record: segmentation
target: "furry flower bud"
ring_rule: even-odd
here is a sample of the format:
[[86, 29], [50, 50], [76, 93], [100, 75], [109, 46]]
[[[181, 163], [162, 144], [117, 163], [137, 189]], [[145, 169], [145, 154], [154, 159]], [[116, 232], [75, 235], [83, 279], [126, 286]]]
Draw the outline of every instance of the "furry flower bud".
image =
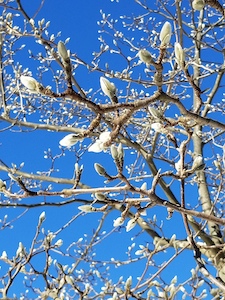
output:
[[152, 59], [150, 52], [146, 50], [143, 49], [139, 51], [138, 54], [139, 57], [141, 61], [147, 64], [151, 64], [153, 60]]
[[184, 51], [181, 46], [180, 43], [176, 42], [174, 46], [175, 54], [176, 61], [179, 66], [182, 67], [184, 63], [185, 59], [184, 58]]
[[199, 11], [203, 9], [205, 5], [205, 1], [203, 0], [195, 0], [192, 2], [192, 6], [194, 10], [198, 10]]
[[21, 75], [20, 80], [23, 85], [28, 89], [31, 91], [36, 92], [40, 91], [39, 90], [39, 84], [33, 77], [29, 76], [27, 76]]
[[113, 98], [114, 97], [116, 92], [116, 88], [114, 84], [105, 78], [104, 77], [100, 77], [100, 85], [102, 90], [104, 94], [110, 98]]
[[162, 28], [160, 34], [160, 38], [159, 36], [161, 43], [160, 47], [167, 46], [165, 45], [169, 44], [171, 38], [171, 34], [172, 30], [171, 25], [169, 22], [165, 22]]
[[58, 52], [61, 58], [65, 61], [69, 59], [68, 51], [67, 50], [64, 43], [61, 41], [59, 41], [57, 46], [58, 50]]

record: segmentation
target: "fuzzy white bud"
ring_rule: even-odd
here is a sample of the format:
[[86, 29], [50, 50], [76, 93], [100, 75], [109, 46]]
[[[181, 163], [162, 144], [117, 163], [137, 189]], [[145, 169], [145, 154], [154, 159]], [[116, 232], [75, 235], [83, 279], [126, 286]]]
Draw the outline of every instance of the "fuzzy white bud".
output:
[[199, 11], [203, 9], [205, 5], [205, 1], [203, 0], [195, 0], [192, 2], [192, 6], [194, 10], [198, 10]]
[[146, 50], [143, 49], [139, 51], [138, 54], [139, 57], [141, 61], [147, 64], [151, 64], [153, 60], [152, 59], [150, 52]]
[[78, 141], [84, 139], [80, 137], [79, 134], [70, 134], [66, 135], [63, 139], [60, 140], [59, 144], [62, 146], [66, 147], [70, 147], [76, 144]]
[[174, 46], [175, 54], [176, 61], [179, 66], [182, 67], [183, 67], [185, 59], [184, 51], [181, 46], [180, 43], [176, 42]]
[[44, 211], [40, 214], [39, 219], [39, 223], [41, 223], [45, 220], [46, 216], [45, 215], [45, 211]]
[[167, 46], [165, 45], [169, 44], [171, 37], [172, 30], [171, 25], [169, 22], [165, 22], [162, 28], [160, 34], [160, 38], [159, 36], [161, 43], [160, 47]]
[[84, 212], [88, 213], [93, 212], [93, 207], [90, 205], [82, 205], [77, 208], [82, 211], [83, 212]]
[[58, 47], [58, 52], [61, 58], [65, 61], [69, 59], [68, 51], [67, 50], [64, 43], [61, 41], [58, 42], [58, 46], [57, 49]]
[[105, 78], [104, 77], [100, 77], [100, 85], [102, 90], [104, 94], [110, 98], [113, 98], [114, 97], [116, 92], [116, 88], [114, 84]]
[[31, 91], [36, 92], [40, 91], [39, 90], [39, 84], [33, 77], [29, 76], [27, 76], [21, 75], [20, 80], [23, 85], [28, 89]]

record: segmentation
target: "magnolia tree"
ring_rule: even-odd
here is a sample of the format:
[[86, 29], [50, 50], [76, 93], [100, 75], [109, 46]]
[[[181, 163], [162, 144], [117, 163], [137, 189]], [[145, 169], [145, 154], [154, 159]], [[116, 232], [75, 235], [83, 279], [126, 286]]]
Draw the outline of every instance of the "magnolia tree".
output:
[[[223, 90], [224, 80], [224, 24], [225, 11], [221, 0], [157, 1], [136, 0], [129, 3], [126, 15], [117, 15], [125, 5], [124, 1], [108, 2], [108, 11], [95, 16], [100, 30], [96, 32], [99, 48], [93, 49], [91, 44], [84, 40], [86, 51], [94, 56], [89, 61], [77, 53], [72, 31], [65, 33], [72, 38], [63, 40], [59, 33], [52, 33], [50, 22], [39, 16], [44, 13], [45, 3], [41, 2], [37, 11], [27, 10], [21, 0], [3, 0], [1, 4], [0, 45], [1, 141], [0, 180], [1, 202], [1, 250], [0, 291], [2, 299], [201, 299], [220, 299], [225, 295], [224, 192], [224, 108]], [[114, 17], [110, 11], [112, 7], [116, 8]], [[70, 10], [70, 5], [65, 2], [65, 10]], [[63, 19], [63, 14], [59, 13], [62, 23], [68, 21]], [[9, 148], [10, 139], [15, 147]], [[26, 149], [37, 149], [31, 153]], [[41, 145], [44, 152], [39, 151]]]

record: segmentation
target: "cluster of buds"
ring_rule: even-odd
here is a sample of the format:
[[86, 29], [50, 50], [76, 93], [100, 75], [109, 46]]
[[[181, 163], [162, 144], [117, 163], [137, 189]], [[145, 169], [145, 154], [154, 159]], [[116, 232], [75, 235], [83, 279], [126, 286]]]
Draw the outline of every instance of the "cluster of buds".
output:
[[[171, 38], [172, 30], [171, 24], [169, 22], [165, 22], [161, 29], [159, 37], [161, 43], [159, 48], [163, 49], [167, 47], [170, 42]], [[180, 68], [183, 68], [185, 63], [185, 55], [184, 51], [181, 46], [177, 41], [174, 45], [175, 59]], [[148, 66], [149, 65], [154, 64], [152, 65], [156, 65], [156, 64], [153, 59], [150, 52], [144, 49], [140, 49], [142, 50], [139, 50], [138, 55], [139, 59]], [[195, 5], [200, 9], [200, 2], [203, 3], [201, 4], [206, 3], [203, 1], [198, 1], [194, 0], [192, 3], [193, 7], [197, 7]], [[161, 72], [160, 75], [161, 77]]]

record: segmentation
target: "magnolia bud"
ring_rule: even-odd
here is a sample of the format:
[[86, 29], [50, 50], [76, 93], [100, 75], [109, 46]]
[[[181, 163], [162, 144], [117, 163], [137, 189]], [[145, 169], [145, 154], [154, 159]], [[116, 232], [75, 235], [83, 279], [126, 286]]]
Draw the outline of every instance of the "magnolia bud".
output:
[[61, 58], [65, 61], [69, 59], [68, 52], [66, 48], [64, 43], [61, 41], [59, 41], [58, 44], [58, 52]]
[[104, 176], [108, 174], [106, 172], [104, 168], [104, 166], [103, 168], [100, 164], [96, 163], [95, 162], [94, 167], [96, 171], [100, 176]]
[[195, 170], [199, 170], [203, 168], [204, 168], [203, 157], [201, 155], [197, 155], [194, 160], [193, 163], [192, 168], [193, 172]]
[[183, 67], [184, 63], [184, 52], [180, 44], [181, 43], [176, 42], [174, 48], [175, 52], [175, 56], [177, 64], [181, 67]]
[[104, 77], [100, 77], [100, 85], [102, 90], [104, 94], [110, 98], [113, 98], [114, 97], [116, 92], [116, 88], [115, 85], [105, 78]]
[[78, 141], [84, 139], [80, 137], [79, 134], [69, 134], [67, 135], [62, 139], [61, 139], [59, 143], [61, 146], [70, 147], [77, 143]]
[[20, 80], [23, 85], [28, 89], [31, 91], [34, 91], [32, 92], [37, 91], [35, 92], [39, 91], [39, 83], [33, 78], [29, 76], [27, 76], [21, 75]]
[[133, 229], [136, 225], [137, 224], [137, 220], [134, 218], [130, 219], [127, 223], [126, 228], [127, 233], [128, 232]]
[[93, 212], [93, 207], [90, 205], [82, 205], [77, 208], [82, 211], [83, 212], [84, 212], [88, 213]]
[[161, 119], [162, 117], [162, 113], [159, 109], [155, 109], [155, 108], [149, 106], [148, 109], [151, 115], [156, 118]]
[[192, 6], [194, 10], [199, 10], [199, 11], [203, 9], [205, 5], [205, 1], [203, 0], [195, 0], [192, 2]]
[[125, 289], [128, 290], [130, 290], [132, 283], [132, 276], [130, 276], [126, 281], [125, 285]]
[[39, 219], [39, 223], [42, 223], [45, 219], [46, 218], [45, 215], [45, 211], [44, 211], [40, 214]]
[[151, 56], [150, 52], [149, 52], [146, 50], [143, 49], [139, 51], [138, 54], [139, 57], [141, 61], [147, 64], [151, 64], [153, 60]]
[[123, 143], [120, 143], [117, 148], [118, 154], [118, 158], [120, 159], [124, 158], [125, 155], [124, 150], [122, 144]]
[[172, 29], [171, 26], [171, 24], [169, 22], [165, 22], [161, 30], [160, 35], [161, 47], [165, 46], [170, 42]]
[[118, 159], [118, 151], [116, 146], [115, 145], [111, 145], [110, 149], [111, 151], [112, 158], [115, 160]]
[[124, 222], [124, 218], [120, 217], [119, 217], [113, 221], [113, 226], [116, 227], [121, 226]]
[[102, 193], [95, 193], [94, 195], [97, 200], [102, 201], [106, 199], [106, 196]]

